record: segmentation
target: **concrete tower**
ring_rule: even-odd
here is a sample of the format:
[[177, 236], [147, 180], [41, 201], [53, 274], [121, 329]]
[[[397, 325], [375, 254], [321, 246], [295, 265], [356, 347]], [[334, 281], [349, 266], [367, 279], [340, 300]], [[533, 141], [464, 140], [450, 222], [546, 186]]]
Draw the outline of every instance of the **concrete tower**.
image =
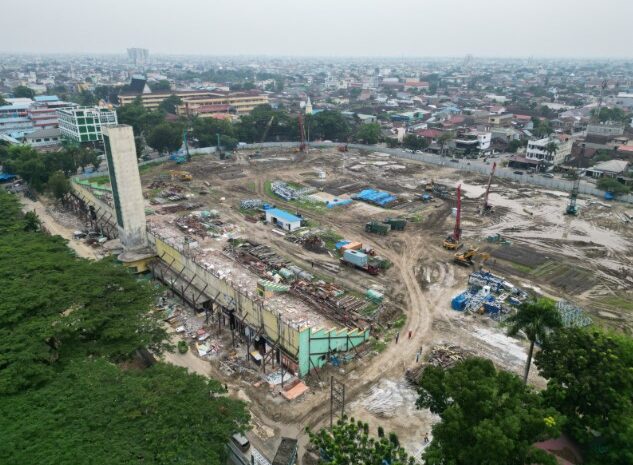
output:
[[313, 112], [313, 108], [312, 106], [310, 97], [308, 96], [307, 102], [305, 108], [305, 114], [307, 115], [311, 115]]
[[145, 212], [140, 176], [138, 168], [135, 144], [132, 127], [127, 125], [118, 125], [103, 127], [103, 137], [113, 195], [120, 240], [124, 250], [122, 261], [135, 260], [141, 255], [148, 253], [148, 247]]

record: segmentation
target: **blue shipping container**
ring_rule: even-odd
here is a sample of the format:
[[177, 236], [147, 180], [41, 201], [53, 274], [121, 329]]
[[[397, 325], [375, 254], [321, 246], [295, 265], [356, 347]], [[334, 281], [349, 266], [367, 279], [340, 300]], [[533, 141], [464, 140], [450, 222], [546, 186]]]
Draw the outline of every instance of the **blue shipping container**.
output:
[[368, 263], [368, 257], [365, 253], [354, 250], [347, 250], [344, 252], [343, 259], [347, 262], [353, 264], [360, 267], [366, 267]]

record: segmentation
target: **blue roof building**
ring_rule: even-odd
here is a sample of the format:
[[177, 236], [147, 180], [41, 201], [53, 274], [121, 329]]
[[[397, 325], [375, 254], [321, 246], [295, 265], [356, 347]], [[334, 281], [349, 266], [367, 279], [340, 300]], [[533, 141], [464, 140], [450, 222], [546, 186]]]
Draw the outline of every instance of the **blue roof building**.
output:
[[293, 231], [301, 227], [301, 218], [285, 211], [277, 208], [273, 208], [271, 209], [265, 210], [266, 220], [270, 223], [280, 228], [285, 231]]

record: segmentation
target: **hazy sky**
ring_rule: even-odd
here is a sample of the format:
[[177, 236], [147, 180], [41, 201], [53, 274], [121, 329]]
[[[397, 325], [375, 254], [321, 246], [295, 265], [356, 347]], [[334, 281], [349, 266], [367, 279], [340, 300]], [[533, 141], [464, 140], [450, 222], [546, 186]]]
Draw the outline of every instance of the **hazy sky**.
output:
[[596, 57], [614, 57], [633, 58], [633, 0], [377, 0], [1, 0], [12, 6], [3, 9], [5, 14], [0, 33], [0, 52], [39, 52], [124, 53], [127, 46], [147, 47], [154, 53], [227, 55], [372, 56], [473, 56]]

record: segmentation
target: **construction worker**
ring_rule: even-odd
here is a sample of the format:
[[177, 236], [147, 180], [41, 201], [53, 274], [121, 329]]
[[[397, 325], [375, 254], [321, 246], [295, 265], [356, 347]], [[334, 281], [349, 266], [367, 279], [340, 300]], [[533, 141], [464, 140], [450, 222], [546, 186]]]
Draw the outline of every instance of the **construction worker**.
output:
[[416, 363], [419, 363], [420, 353], [420, 352], [419, 350], [416, 354]]
[[412, 335], [412, 330], [409, 330], [408, 335], [408, 339], [411, 339]]
[[397, 344], [399, 340], [399, 334], [401, 333], [396, 333], [395, 339], [395, 343]]

